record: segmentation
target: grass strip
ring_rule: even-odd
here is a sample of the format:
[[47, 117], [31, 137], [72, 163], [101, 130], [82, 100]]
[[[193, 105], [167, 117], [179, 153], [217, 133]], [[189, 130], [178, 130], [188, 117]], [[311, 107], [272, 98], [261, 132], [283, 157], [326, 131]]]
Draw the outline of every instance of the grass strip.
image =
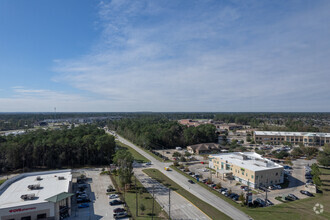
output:
[[[140, 180], [136, 180], [137, 185], [136, 189], [134, 185], [135, 179], [133, 179], [133, 184], [130, 189], [126, 189], [125, 193], [124, 191], [124, 187], [119, 186], [119, 176], [111, 175], [110, 176], [115, 187], [121, 197], [126, 202], [129, 212], [127, 212], [131, 215], [132, 219], [142, 220], [147, 219], [168, 219], [168, 215], [167, 214], [155, 200], [154, 205], [154, 215], [152, 218], [152, 205], [153, 201], [152, 196], [143, 186], [139, 181]], [[136, 194], [138, 198], [138, 217], [136, 214]], [[145, 210], [143, 212], [141, 209], [141, 204], [143, 204]], [[137, 190], [137, 195], [136, 193]]]
[[142, 155], [134, 149], [127, 145], [119, 141], [116, 141], [117, 146], [121, 147], [119, 148], [124, 148], [128, 150], [132, 155], [137, 162], [140, 163], [146, 163], [151, 161], [149, 160]]
[[144, 169], [143, 172], [144, 172], [149, 176], [154, 179], [166, 186], [170, 187], [173, 191], [175, 191], [184, 197], [196, 206], [207, 215], [212, 219], [232, 219], [226, 215], [207, 203], [203, 201], [186, 190], [166, 176], [158, 170], [156, 169]]
[[6, 179], [2, 179], [1, 181], [0, 179], [0, 185], [6, 181]]

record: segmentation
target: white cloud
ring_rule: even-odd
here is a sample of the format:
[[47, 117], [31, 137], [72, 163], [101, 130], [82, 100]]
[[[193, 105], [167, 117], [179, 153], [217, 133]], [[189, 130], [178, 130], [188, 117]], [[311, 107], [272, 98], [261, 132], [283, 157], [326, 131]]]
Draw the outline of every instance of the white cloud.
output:
[[[259, 5], [222, 5], [215, 1], [192, 3], [183, 5], [176, 1], [171, 2], [139, 1], [105, 1], [100, 3], [100, 21], [103, 31], [100, 42], [92, 48], [91, 53], [80, 58], [69, 60], [56, 60], [55, 70], [58, 74], [53, 81], [68, 83], [76, 88], [99, 95], [103, 108], [99, 111], [137, 111], [142, 110], [165, 111], [328, 111], [330, 104], [323, 101], [330, 98], [328, 84], [330, 77], [328, 73], [330, 49], [328, 38], [330, 31], [325, 24], [330, 22], [329, 4], [323, 4], [290, 12], [289, 8], [271, 10]], [[254, 10], [255, 15], [250, 13]]]

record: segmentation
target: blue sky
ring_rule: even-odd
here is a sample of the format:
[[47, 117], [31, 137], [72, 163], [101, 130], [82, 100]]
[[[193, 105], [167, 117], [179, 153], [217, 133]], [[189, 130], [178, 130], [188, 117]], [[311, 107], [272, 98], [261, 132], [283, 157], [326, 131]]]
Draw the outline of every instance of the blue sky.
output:
[[55, 1], [33, 0], [1, 0], [0, 8], [0, 112], [35, 111], [53, 111], [54, 106], [61, 112], [72, 111], [220, 111], [330, 111], [330, 40], [330, 1], [219, 1], [180, 1], [176, 0], [162, 1], [135, 1], [59, 0]]

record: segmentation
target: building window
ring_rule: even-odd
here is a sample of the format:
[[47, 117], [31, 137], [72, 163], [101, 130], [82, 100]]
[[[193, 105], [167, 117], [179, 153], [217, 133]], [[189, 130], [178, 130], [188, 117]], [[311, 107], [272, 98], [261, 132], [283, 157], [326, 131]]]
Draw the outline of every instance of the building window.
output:
[[45, 213], [41, 214], [39, 214], [37, 215], [37, 219], [46, 219], [47, 218], [47, 214]]
[[276, 171], [276, 176], [278, 176], [278, 173]]
[[248, 173], [246, 173], [246, 176], [248, 176]]
[[252, 180], [254, 177], [252, 174], [251, 176]]
[[[258, 178], [258, 176], [256, 176], [256, 181]], [[253, 176], [252, 177], [253, 179]]]
[[22, 217], [21, 220], [31, 220], [31, 216], [25, 216], [27, 217]]
[[242, 170], [242, 175], [244, 175], [244, 172]]

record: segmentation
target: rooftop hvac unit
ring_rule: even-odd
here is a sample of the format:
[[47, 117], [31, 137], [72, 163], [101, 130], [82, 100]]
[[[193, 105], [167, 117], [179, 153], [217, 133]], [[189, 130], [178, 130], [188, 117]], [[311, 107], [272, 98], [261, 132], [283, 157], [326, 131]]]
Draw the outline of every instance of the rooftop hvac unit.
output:
[[23, 194], [25, 195], [21, 195], [21, 199], [26, 200], [33, 200], [35, 198], [35, 194]]
[[37, 181], [41, 181], [42, 179], [39, 175], [36, 179]]
[[62, 176], [58, 176], [58, 180], [64, 180], [66, 179]]
[[28, 185], [28, 187], [30, 190], [34, 190], [42, 188], [40, 186], [40, 184], [35, 184], [33, 185]]

